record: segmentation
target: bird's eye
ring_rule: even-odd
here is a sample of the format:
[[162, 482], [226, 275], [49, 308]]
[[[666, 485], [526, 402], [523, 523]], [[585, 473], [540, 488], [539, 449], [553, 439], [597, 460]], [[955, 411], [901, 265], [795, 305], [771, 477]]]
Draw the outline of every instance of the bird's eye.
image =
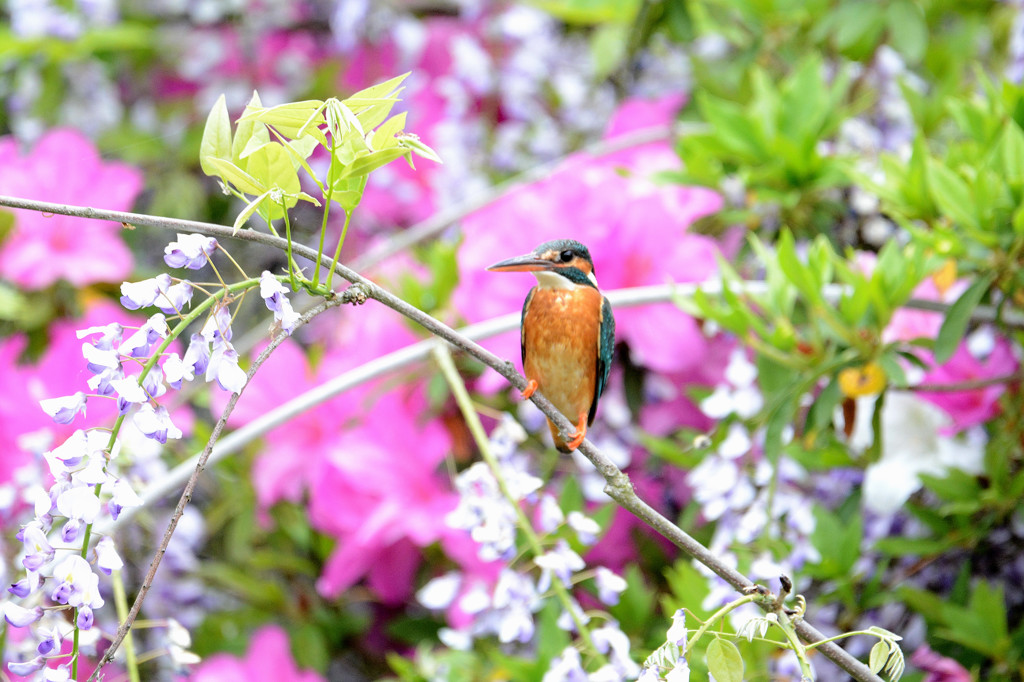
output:
[[568, 263], [572, 261], [575, 255], [572, 250], [564, 250], [559, 254], [559, 258], [562, 263]]

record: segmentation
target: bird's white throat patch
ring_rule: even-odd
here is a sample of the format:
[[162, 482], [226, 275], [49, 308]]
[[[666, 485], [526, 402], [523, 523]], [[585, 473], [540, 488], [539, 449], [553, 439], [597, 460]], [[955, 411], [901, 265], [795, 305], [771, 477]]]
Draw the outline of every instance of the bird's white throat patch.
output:
[[[533, 272], [538, 282], [538, 286], [543, 289], [566, 290], [572, 290], [582, 286], [573, 282], [566, 277], [561, 275], [556, 272], [542, 270]], [[588, 278], [593, 284], [597, 289], [597, 283], [596, 278], [593, 273], [589, 273]]]

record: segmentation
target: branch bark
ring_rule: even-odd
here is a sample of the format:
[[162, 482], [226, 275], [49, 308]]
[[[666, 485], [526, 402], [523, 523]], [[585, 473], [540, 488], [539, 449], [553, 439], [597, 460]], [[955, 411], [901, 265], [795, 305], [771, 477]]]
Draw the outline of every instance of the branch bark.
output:
[[[644, 502], [637, 496], [627, 475], [586, 439], [578, 449], [606, 479], [606, 492], [617, 502], [689, 555], [702, 563], [739, 591], [751, 585], [751, 581], [727, 565], [684, 531]], [[236, 238], [255, 242], [284, 251], [288, 245], [284, 239], [250, 230], [242, 230], [234, 234], [231, 228], [195, 221], [177, 220], [118, 211], [111, 211], [0, 196], [0, 206], [168, 229], [190, 231], [225, 239]], [[339, 262], [334, 271], [351, 283], [362, 285], [367, 295], [417, 323], [431, 333], [472, 356], [501, 374], [518, 390], [526, 389], [526, 379], [517, 372], [512, 362], [503, 360], [441, 322], [392, 294]], [[882, 682], [867, 666], [833, 643], [828, 643], [818, 647], [823, 654], [860, 682]], [[538, 391], [530, 398], [566, 437], [575, 433], [575, 426], [564, 416]], [[796, 630], [809, 644], [824, 638], [806, 622], [801, 622]], [[316, 262], [316, 251], [303, 245], [293, 244], [293, 252], [311, 261]], [[182, 499], [186, 505], [192, 489], [187, 487]], [[204, 452], [208, 455], [218, 428]], [[197, 465], [196, 478], [203, 467]], [[154, 558], [155, 565], [159, 565], [159, 556]], [[329, 260], [325, 258], [322, 264], [329, 265]], [[112, 646], [108, 656], [114, 656]], [[103, 661], [111, 660], [105, 655]]]

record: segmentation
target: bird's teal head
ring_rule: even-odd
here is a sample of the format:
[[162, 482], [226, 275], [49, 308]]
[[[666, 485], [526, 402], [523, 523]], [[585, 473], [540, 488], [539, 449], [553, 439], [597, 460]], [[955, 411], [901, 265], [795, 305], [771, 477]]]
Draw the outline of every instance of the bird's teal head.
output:
[[589, 286], [597, 288], [594, 265], [587, 247], [578, 241], [566, 239], [543, 242], [530, 253], [501, 261], [487, 268], [488, 271], [511, 272], [534, 272], [541, 287], [560, 288], [571, 288], [575, 286]]

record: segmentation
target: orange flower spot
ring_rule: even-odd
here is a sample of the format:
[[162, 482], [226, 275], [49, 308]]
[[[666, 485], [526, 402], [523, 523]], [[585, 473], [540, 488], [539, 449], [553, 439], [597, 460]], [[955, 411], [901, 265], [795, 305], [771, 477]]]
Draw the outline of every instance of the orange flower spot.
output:
[[944, 296], [947, 290], [956, 282], [957, 276], [957, 269], [955, 259], [947, 259], [940, 268], [931, 275], [934, 284], [940, 295]]
[[880, 393], [886, 385], [886, 377], [881, 367], [876, 362], [870, 362], [860, 367], [845, 368], [839, 372], [838, 381], [841, 392], [849, 398], [856, 398]]

